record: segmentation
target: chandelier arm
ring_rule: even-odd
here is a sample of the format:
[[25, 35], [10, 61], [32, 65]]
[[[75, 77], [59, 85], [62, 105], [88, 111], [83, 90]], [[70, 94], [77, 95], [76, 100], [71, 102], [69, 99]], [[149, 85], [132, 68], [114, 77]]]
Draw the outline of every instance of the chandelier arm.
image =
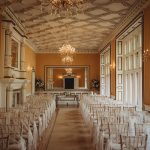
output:
[[50, 5], [50, 3], [48, 4], [45, 3], [41, 3], [42, 6], [46, 7]]
[[78, 13], [79, 13], [83, 12], [79, 10], [84, 8], [83, 7], [82, 5], [86, 3], [96, 1], [94, 0], [40, 0], [41, 2], [41, 6], [46, 7], [50, 5], [51, 7], [51, 14], [57, 15], [58, 13], [61, 17], [61, 15], [66, 17], [72, 15], [74, 15]]
[[56, 5], [51, 2], [49, 3], [56, 8], [60, 8], [61, 7], [57, 7], [57, 3]]

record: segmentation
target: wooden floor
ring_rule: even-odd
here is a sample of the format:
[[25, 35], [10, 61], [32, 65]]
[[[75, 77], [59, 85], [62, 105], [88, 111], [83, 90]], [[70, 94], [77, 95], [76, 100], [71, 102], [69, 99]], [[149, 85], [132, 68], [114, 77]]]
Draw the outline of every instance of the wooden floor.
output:
[[56, 116], [54, 120], [54, 124], [49, 125], [49, 126], [44, 135], [41, 142], [40, 141], [39, 149], [46, 150], [91, 150], [92, 148], [92, 146], [90, 138], [90, 132], [88, 128], [85, 125], [80, 112], [79, 108], [59, 108]]

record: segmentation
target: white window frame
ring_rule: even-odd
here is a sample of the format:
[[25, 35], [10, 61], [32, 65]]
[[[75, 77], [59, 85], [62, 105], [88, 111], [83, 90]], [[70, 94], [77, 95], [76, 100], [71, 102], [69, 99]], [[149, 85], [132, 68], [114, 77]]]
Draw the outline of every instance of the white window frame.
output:
[[105, 96], [110, 97], [110, 92], [111, 94], [110, 89], [110, 46], [107, 47], [101, 52], [100, 57], [100, 68], [101, 72], [100, 77], [100, 92], [102, 96]]
[[[139, 25], [133, 28], [133, 30], [128, 33], [126, 30], [116, 41], [116, 99], [119, 100], [123, 101], [124, 104], [128, 105], [137, 106], [141, 111], [142, 107], [142, 24], [140, 23], [138, 21], [136, 22], [140, 24]], [[119, 59], [121, 59], [121, 60], [119, 63]], [[143, 18], [141, 16], [141, 18], [139, 20]], [[125, 35], [123, 38], [123, 34]], [[121, 65], [121, 70], [120, 68]]]

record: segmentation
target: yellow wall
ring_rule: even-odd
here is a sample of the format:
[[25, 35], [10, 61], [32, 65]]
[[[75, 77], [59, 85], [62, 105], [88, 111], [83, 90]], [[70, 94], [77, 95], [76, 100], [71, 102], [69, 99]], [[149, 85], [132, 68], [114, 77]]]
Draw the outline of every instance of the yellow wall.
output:
[[111, 88], [111, 96], [117, 97], [116, 96], [116, 64], [115, 66], [116, 62], [116, 46], [115, 42], [116, 44], [116, 39], [113, 39], [111, 42], [111, 86], [110, 84]]
[[0, 78], [4, 77], [3, 76], [3, 71], [2, 73], [3, 67], [3, 58], [2, 47], [2, 43], [1, 43], [2, 41], [1, 37], [3, 36], [1, 35], [2, 33], [1, 18], [0, 16], [0, 70], [1, 70], [0, 74]]
[[[85, 65], [88, 66], [89, 66], [89, 77], [90, 81], [93, 79], [99, 79], [100, 69], [100, 64], [99, 60], [100, 62], [99, 54], [76, 54], [74, 58], [74, 61], [72, 65], [81, 66]], [[50, 65], [54, 66], [57, 65], [61, 65], [61, 66], [63, 65], [61, 61], [61, 58], [59, 54], [36, 54], [36, 77], [38, 78], [42, 78], [40, 79], [44, 80], [44, 66], [46, 65]]]
[[65, 70], [63, 69], [54, 69], [53, 71], [53, 75], [54, 85], [52, 86], [56, 87], [63, 88], [63, 80], [64, 79], [60, 78], [61, 75], [61, 78], [63, 74], [65, 74]]
[[85, 77], [84, 79], [85, 74], [83, 73], [85, 73], [83, 68], [79, 68], [81, 69], [74, 69], [76, 70], [72, 72], [76, 73], [77, 76], [79, 76], [79, 87], [84, 87], [85, 83], [85, 79], [84, 81]]
[[[54, 82], [53, 87], [63, 88], [63, 75], [67, 74], [66, 73], [65, 68], [57, 68], [53, 69], [53, 80]], [[85, 77], [84, 68], [73, 68], [72, 71], [73, 74], [75, 74], [75, 76], [79, 77], [79, 87], [84, 87], [84, 82], [85, 78], [84, 75]]]
[[[144, 104], [150, 105], [150, 58], [149, 60], [144, 62], [144, 93], [143, 91], [144, 95]], [[150, 5], [145, 9], [144, 10], [144, 50], [149, 49], [149, 50], [150, 51], [150, 18], [149, 20], [150, 16]], [[150, 52], [149, 51], [149, 54], [150, 54]]]
[[35, 69], [36, 65], [36, 55], [33, 51], [33, 49], [32, 49], [27, 45], [25, 45], [25, 59], [26, 65], [27, 75], [26, 76], [28, 81], [27, 86], [27, 93], [30, 94], [31, 92], [31, 88], [32, 88], [31, 84], [31, 80], [32, 74], [31, 75], [32, 71], [32, 67], [34, 67]]

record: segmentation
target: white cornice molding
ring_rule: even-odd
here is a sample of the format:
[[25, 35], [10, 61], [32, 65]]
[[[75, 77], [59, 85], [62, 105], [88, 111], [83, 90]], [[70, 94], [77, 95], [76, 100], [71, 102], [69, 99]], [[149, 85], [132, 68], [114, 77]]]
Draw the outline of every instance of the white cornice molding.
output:
[[27, 36], [26, 35], [27, 32], [25, 28], [14, 13], [12, 12], [14, 11], [12, 11], [7, 7], [3, 10], [2, 15], [4, 18], [3, 19], [4, 23], [6, 21], [7, 22], [8, 21], [13, 22], [11, 23], [15, 25], [14, 26], [18, 32], [23, 36], [21, 37], [25, 37], [25, 44], [26, 44], [35, 52], [37, 49], [37, 47], [29, 41]]
[[[36, 54], [59, 54], [59, 52], [53, 51], [48, 51], [50, 52], [46, 51], [40, 51], [42, 52], [39, 51], [35, 51]], [[100, 52], [96, 51], [91, 51], [93, 50], [89, 51], [86, 51], [76, 52], [76, 54], [98, 54]]]
[[111, 50], [111, 45], [109, 44], [107, 45], [105, 45], [107, 46], [103, 48], [100, 52], [101, 55], [104, 55], [105, 52], [106, 54], [106, 52]]
[[112, 41], [124, 28], [136, 18], [139, 13], [143, 11], [143, 9], [147, 7], [150, 3], [150, 0], [139, 0], [139, 2], [137, 3], [129, 10], [127, 15], [122, 19], [120, 23], [115, 29], [110, 36], [109, 35], [107, 39], [106, 37], [106, 39], [102, 44], [100, 47], [100, 52], [110, 41], [111, 43], [111, 39]]
[[11, 10], [7, 7], [6, 6], [2, 13], [3, 18], [4, 16], [4, 22], [6, 18], [6, 20], [11, 20], [12, 22], [13, 23], [14, 23], [16, 28], [18, 31], [22, 36], [26, 36], [26, 29], [25, 28], [21, 23], [17, 17], [12, 11], [13, 10]]
[[35, 51], [35, 54], [38, 48], [28, 39], [25, 39], [25, 44], [33, 50], [34, 53]]

